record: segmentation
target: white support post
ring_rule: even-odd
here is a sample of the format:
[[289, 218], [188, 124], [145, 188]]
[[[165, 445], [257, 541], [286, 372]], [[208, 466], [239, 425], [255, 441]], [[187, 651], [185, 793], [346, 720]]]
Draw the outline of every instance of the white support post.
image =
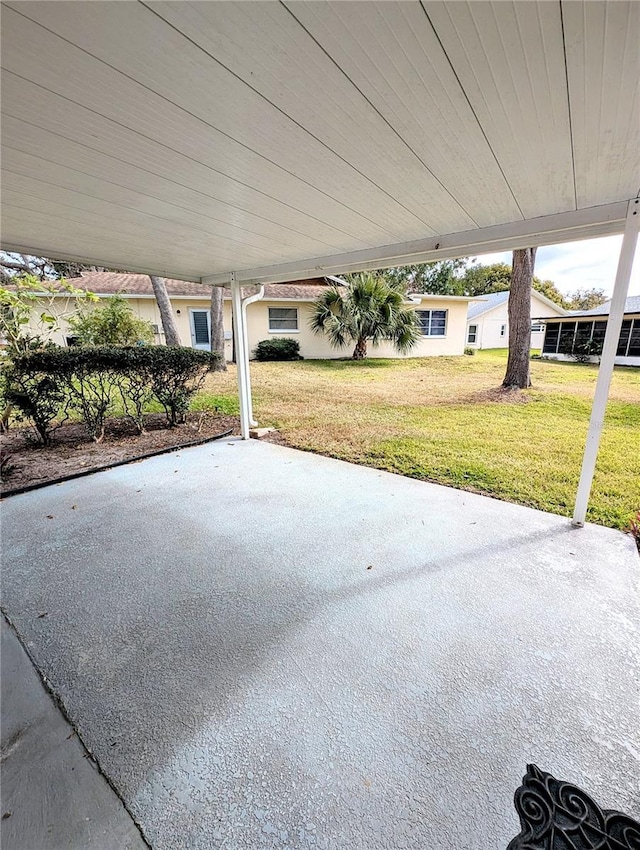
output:
[[242, 439], [245, 440], [249, 439], [250, 421], [250, 411], [251, 401], [250, 397], [249, 368], [247, 349], [245, 342], [246, 330], [242, 305], [240, 284], [236, 279], [236, 275], [232, 272], [230, 276], [230, 281], [234, 335], [234, 341], [236, 362]]
[[261, 285], [257, 293], [242, 300], [241, 304], [243, 317], [244, 333], [244, 343], [245, 355], [247, 366], [248, 407], [248, 413], [249, 423], [252, 428], [257, 427], [258, 423], [254, 418], [253, 411], [249, 357], [248, 325], [247, 316], [247, 307], [251, 304], [261, 299], [264, 294], [264, 285]]
[[640, 222], [640, 199], [637, 198], [629, 202], [624, 233], [619, 258], [617, 271], [597, 380], [574, 512], [572, 524], [581, 528], [585, 522], [607, 402], [624, 313], [625, 305], [638, 237]]

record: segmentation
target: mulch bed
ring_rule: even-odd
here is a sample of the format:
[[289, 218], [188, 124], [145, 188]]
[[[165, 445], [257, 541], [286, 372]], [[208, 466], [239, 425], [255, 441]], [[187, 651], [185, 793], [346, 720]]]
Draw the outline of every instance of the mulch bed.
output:
[[0, 495], [5, 496], [26, 487], [40, 486], [64, 478], [81, 474], [138, 458], [142, 455], [183, 447], [192, 442], [211, 438], [230, 429], [233, 434], [240, 434], [238, 417], [222, 415], [207, 411], [189, 413], [185, 424], [173, 429], [167, 427], [165, 414], [150, 414], [147, 419], [147, 433], [138, 436], [131, 422], [123, 418], [108, 419], [103, 442], [95, 443], [88, 439], [83, 425], [79, 423], [66, 423], [53, 434], [53, 444], [45, 448], [36, 443], [32, 429], [25, 427], [14, 427], [6, 434], [0, 435], [0, 446], [3, 456], [8, 456], [9, 471], [4, 474], [0, 489]]

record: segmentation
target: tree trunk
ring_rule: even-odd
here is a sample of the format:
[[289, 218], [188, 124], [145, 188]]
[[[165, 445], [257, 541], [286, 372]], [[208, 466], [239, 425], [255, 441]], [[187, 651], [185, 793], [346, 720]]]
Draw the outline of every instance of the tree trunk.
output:
[[218, 359], [213, 371], [227, 371], [225, 352], [224, 325], [223, 324], [223, 308], [224, 288], [217, 286], [212, 287], [210, 314], [211, 342], [211, 352], [218, 354]]
[[163, 278], [149, 275], [157, 304], [159, 309], [165, 337], [165, 342], [167, 346], [180, 346], [181, 342], [176, 322], [169, 297], [166, 288], [165, 282]]
[[365, 359], [367, 356], [367, 341], [366, 337], [362, 337], [357, 340], [357, 342], [351, 359], [358, 360]]
[[502, 386], [509, 389], [530, 387], [531, 305], [531, 297], [536, 248], [518, 249], [513, 252], [512, 271], [508, 307], [509, 335], [509, 350], [506, 374]]

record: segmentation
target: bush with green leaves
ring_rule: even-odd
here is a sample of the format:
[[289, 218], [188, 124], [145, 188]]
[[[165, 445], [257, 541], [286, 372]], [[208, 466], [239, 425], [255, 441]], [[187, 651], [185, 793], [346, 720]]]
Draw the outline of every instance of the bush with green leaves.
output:
[[218, 360], [218, 355], [211, 352], [195, 350], [190, 348], [161, 346], [150, 349], [155, 353], [149, 359], [148, 364], [152, 390], [155, 397], [162, 405], [165, 411], [169, 425], [173, 427], [185, 421], [186, 414], [189, 409], [191, 401], [202, 385], [209, 371], [213, 369]]
[[52, 433], [59, 424], [61, 413], [66, 419], [69, 409], [79, 413], [91, 438], [97, 442], [103, 439], [106, 419], [113, 410], [116, 394], [120, 394], [126, 415], [134, 422], [138, 431], [143, 432], [145, 408], [155, 398], [163, 405], [170, 427], [184, 422], [192, 399], [217, 361], [217, 355], [188, 348], [157, 346], [106, 346], [61, 348], [53, 346], [16, 357], [9, 369], [7, 397], [34, 425], [43, 443], [48, 444]]
[[116, 295], [109, 298], [104, 304], [93, 309], [83, 309], [68, 319], [69, 327], [80, 346], [103, 346], [107, 345], [122, 346], [153, 342], [154, 337], [152, 323], [137, 317], [125, 298], [120, 295]]
[[283, 337], [274, 337], [276, 338], [266, 339], [259, 342], [254, 350], [254, 356], [257, 361], [289, 361], [301, 359], [299, 342], [295, 339]]
[[468, 356], [474, 356], [476, 353], [476, 349], [471, 347], [465, 347], [464, 350], [464, 354]]
[[591, 339], [585, 340], [576, 339], [570, 352], [571, 356], [578, 362], [583, 363], [591, 362], [593, 357], [600, 357], [602, 353], [603, 345], [601, 341]]
[[6, 371], [5, 377], [6, 383], [5, 395], [7, 403], [18, 411], [18, 418], [27, 418], [33, 425], [40, 441], [45, 446], [50, 444], [53, 432], [64, 423], [68, 417], [69, 400], [66, 377], [61, 371], [51, 367], [53, 363], [50, 349], [44, 349], [32, 354], [16, 355]]

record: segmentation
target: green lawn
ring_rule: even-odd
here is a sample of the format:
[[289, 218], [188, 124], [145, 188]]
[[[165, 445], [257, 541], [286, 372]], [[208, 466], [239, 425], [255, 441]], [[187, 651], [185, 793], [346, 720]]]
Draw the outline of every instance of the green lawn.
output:
[[[472, 357], [364, 361], [358, 364], [349, 360], [251, 364], [255, 414], [261, 425], [276, 426], [289, 445], [435, 482], [455, 486], [569, 516], [573, 507], [597, 370], [591, 365], [532, 361], [533, 389], [505, 397], [496, 391], [504, 374], [507, 351], [484, 351]], [[589, 521], [623, 529], [640, 506], [640, 369], [619, 368], [615, 372], [588, 517]], [[237, 410], [235, 375], [232, 368], [227, 375], [213, 375], [197, 401], [200, 407], [216, 406], [229, 413]]]

